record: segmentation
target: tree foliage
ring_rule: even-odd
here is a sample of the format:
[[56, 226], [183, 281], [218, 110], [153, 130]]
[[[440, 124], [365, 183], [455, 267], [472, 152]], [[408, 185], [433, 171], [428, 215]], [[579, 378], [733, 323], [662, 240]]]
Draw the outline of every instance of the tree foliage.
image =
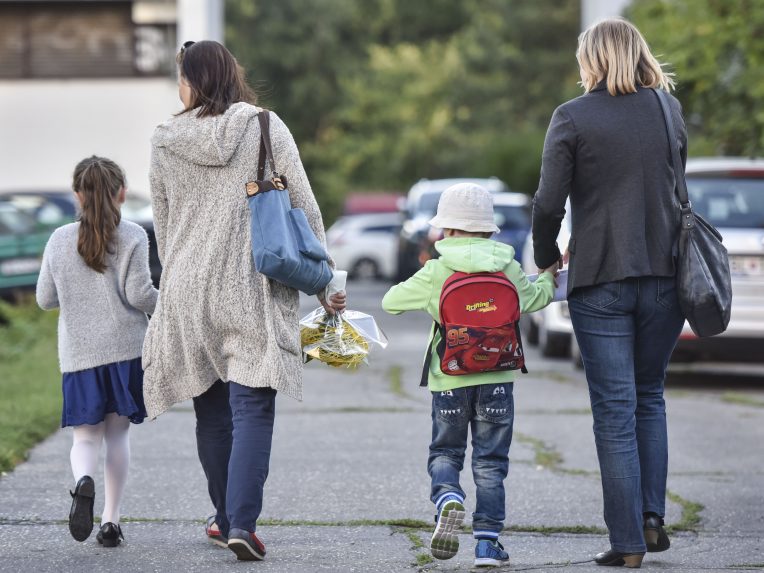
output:
[[537, 185], [544, 132], [554, 107], [581, 92], [575, 85], [578, 75], [574, 55], [579, 23], [579, 0], [480, 0], [472, 3], [461, 0], [367, 0], [361, 3], [354, 0], [227, 0], [227, 43], [248, 71], [264, 105], [280, 113], [294, 133], [323, 208], [336, 209], [346, 189], [405, 189], [421, 177], [498, 176], [518, 190], [532, 192]]
[[642, 31], [654, 51], [670, 62], [676, 73], [677, 95], [682, 104], [690, 132], [690, 152], [694, 154], [761, 155], [764, 150], [764, 84], [762, 77], [764, 63], [764, 3], [756, 0], [637, 0], [627, 14]]

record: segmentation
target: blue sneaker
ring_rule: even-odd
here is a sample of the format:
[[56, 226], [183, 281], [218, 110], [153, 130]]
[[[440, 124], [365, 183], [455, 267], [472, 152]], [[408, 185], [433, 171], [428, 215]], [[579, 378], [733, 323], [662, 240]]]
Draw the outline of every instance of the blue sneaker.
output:
[[477, 567], [495, 567], [509, 564], [509, 555], [498, 540], [479, 539], [475, 548], [475, 558], [474, 565]]
[[465, 517], [466, 513], [462, 501], [455, 497], [448, 497], [443, 503], [437, 517], [436, 527], [431, 540], [430, 550], [433, 557], [443, 560], [449, 559], [453, 557], [457, 554], [459, 548], [458, 531]]

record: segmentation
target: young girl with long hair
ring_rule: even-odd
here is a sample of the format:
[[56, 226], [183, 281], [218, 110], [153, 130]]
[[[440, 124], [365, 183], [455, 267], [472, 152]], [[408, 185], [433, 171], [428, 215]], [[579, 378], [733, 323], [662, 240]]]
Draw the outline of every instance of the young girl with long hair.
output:
[[120, 208], [125, 199], [126, 183], [122, 169], [111, 160], [93, 156], [76, 165], [72, 187], [81, 207], [79, 221], [59, 228], [52, 234], [45, 249], [36, 295], [38, 304], [45, 310], [60, 308], [58, 346], [63, 395], [62, 427], [73, 426], [73, 444], [70, 456], [75, 485], [69, 519], [69, 530], [76, 541], [85, 541], [93, 528], [94, 479], [102, 443], [106, 444], [104, 475], [105, 502], [98, 540], [104, 547], [116, 547], [123, 538], [120, 523], [120, 506], [127, 478], [130, 456], [128, 432], [130, 423], [141, 423], [146, 415], [142, 392], [141, 349], [148, 321], [146, 315], [154, 312], [158, 294], [151, 281], [148, 257], [148, 237], [141, 226], [121, 219]]

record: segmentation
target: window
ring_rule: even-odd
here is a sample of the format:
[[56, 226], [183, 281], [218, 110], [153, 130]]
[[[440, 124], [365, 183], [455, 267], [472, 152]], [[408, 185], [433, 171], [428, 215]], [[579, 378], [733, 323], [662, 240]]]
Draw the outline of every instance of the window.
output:
[[107, 2], [69, 2], [29, 4], [18, 3], [0, 4], [0, 78], [108, 77], [123, 77], [169, 73], [173, 68], [174, 26], [137, 26], [132, 22], [132, 2], [111, 1]]

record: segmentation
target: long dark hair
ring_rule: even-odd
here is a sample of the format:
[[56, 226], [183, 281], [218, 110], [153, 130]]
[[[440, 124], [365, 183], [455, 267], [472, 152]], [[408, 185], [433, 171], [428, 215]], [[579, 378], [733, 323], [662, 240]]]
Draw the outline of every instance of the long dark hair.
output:
[[247, 84], [245, 71], [232, 54], [221, 44], [215, 41], [206, 40], [197, 42], [186, 42], [176, 57], [181, 77], [191, 86], [191, 103], [182, 113], [199, 108], [197, 117], [217, 116], [223, 113], [233, 104], [239, 102], [256, 103], [256, 96], [251, 87]]
[[106, 270], [106, 255], [111, 252], [117, 228], [121, 219], [121, 215], [118, 198], [121, 189], [125, 188], [127, 182], [123, 171], [114, 161], [94, 155], [79, 162], [74, 171], [72, 188], [79, 193], [81, 204], [80, 223], [78, 235], [77, 249], [87, 265], [101, 274]]

